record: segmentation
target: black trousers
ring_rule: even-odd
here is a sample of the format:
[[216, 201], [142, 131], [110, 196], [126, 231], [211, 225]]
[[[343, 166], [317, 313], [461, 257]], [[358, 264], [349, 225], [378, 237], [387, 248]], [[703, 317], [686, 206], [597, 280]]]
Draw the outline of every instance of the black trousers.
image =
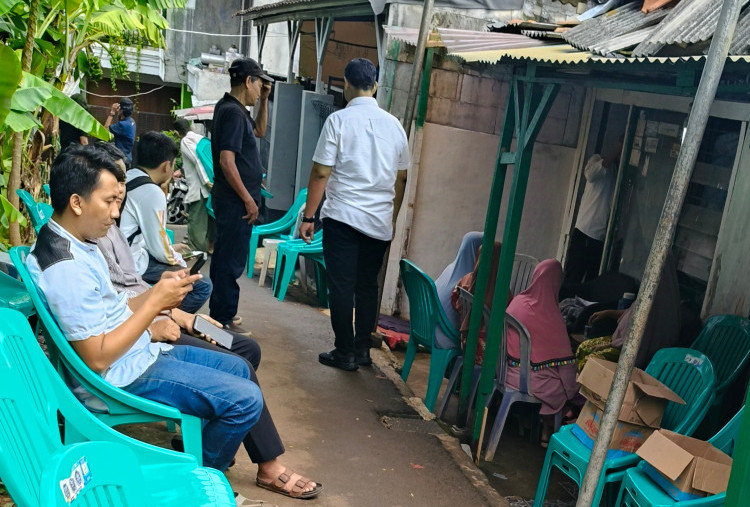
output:
[[[285, 450], [264, 399], [264, 405], [259, 420], [250, 430], [242, 442], [252, 462], [257, 464], [270, 461], [283, 454]], [[174, 344], [179, 345], [187, 345], [212, 350], [223, 353], [237, 355], [246, 361], [250, 368], [251, 380], [259, 385], [256, 373], [260, 363], [261, 355], [260, 347], [256, 341], [243, 335], [233, 333], [234, 339], [231, 350], [211, 344], [202, 339], [194, 337], [183, 332], [181, 336]]]
[[[360, 232], [346, 224], [329, 218], [323, 218], [323, 250], [326, 267], [332, 328], [335, 336], [335, 346], [341, 353], [349, 353], [370, 347], [370, 335], [374, 329], [378, 313], [378, 283], [377, 279], [385, 254], [390, 242], [375, 239]], [[354, 330], [351, 317], [356, 309]]]
[[596, 240], [586, 235], [578, 229], [574, 229], [569, 245], [564, 276], [564, 283], [568, 284], [581, 283], [585, 281], [589, 281], [598, 276], [604, 245], [603, 241]]
[[237, 279], [243, 275], [249, 250], [249, 243], [252, 227], [242, 218], [246, 213], [244, 203], [236, 197], [220, 195], [214, 197], [213, 204], [216, 226], [216, 236], [213, 254], [210, 265], [210, 278], [213, 284], [213, 289], [209, 303], [210, 316], [223, 324], [229, 324], [237, 313], [240, 291]]

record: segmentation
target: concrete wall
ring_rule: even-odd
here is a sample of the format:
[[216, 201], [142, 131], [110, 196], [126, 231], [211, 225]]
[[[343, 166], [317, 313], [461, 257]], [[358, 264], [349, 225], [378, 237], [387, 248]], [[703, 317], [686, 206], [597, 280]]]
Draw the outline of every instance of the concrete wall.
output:
[[[499, 140], [499, 135], [483, 133], [428, 123], [425, 126], [418, 188], [407, 257], [417, 263], [432, 277], [437, 277], [445, 266], [452, 261], [464, 233], [473, 230], [483, 230]], [[537, 143], [534, 149], [517, 251], [543, 259], [555, 256], [562, 224], [564, 208], [568, 200], [567, 190], [572, 172], [575, 148]], [[506, 180], [506, 194], [503, 200], [498, 233], [502, 234], [511, 176], [509, 171]]]
[[[170, 27], [175, 29], [214, 34], [241, 34], [243, 20], [232, 15], [250, 5], [248, 0], [194, 0], [191, 4], [195, 8], [177, 9], [171, 9], [167, 11], [167, 19]], [[166, 67], [165, 76], [165, 82], [183, 83], [187, 81], [185, 65], [190, 58], [199, 58], [201, 52], [208, 52], [211, 46], [215, 45], [221, 49], [222, 53], [234, 43], [243, 52], [247, 51], [241, 46], [248, 43], [247, 39], [239, 37], [223, 37], [171, 31], [166, 31], [167, 50], [165, 56]]]

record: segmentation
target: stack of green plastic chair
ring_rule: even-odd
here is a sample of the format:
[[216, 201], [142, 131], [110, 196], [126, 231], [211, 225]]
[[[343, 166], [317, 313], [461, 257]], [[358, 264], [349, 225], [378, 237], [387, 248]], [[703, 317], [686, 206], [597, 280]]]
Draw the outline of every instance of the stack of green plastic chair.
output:
[[307, 189], [302, 189], [289, 209], [281, 218], [271, 223], [253, 226], [249, 243], [249, 250], [246, 269], [248, 279], [252, 278], [254, 274], [255, 257], [258, 244], [262, 238], [267, 238], [287, 240], [293, 239], [295, 231], [293, 229], [297, 222], [298, 216], [307, 199]]
[[[72, 378], [80, 387], [84, 405], [101, 421], [109, 426], [128, 424], [166, 421], [168, 425], [176, 423], [181, 427], [185, 452], [194, 456], [202, 464], [202, 422], [200, 418], [182, 413], [177, 409], [132, 394], [108, 383], [98, 374], [89, 368], [72, 347], [65, 337], [57, 322], [46, 306], [25, 265], [25, 260], [29, 252], [29, 247], [13, 247], [10, 252], [11, 259], [28, 291], [45, 330], [46, 342], [51, 359], [62, 379]], [[65, 426], [66, 443], [78, 441], [79, 436], [74, 425]]]
[[[690, 436], [700, 424], [710, 405], [716, 383], [716, 379], [711, 361], [700, 352], [691, 349], [679, 348], [670, 348], [657, 351], [647, 368], [646, 372], [667, 386], [685, 401], [685, 405], [672, 402], [667, 404], [660, 427], [679, 433]], [[535, 496], [534, 507], [542, 507], [547, 491], [552, 467], [557, 467], [581, 487], [592, 450], [582, 443], [573, 432], [574, 425], [566, 425], [551, 436]], [[625, 470], [636, 465], [640, 458], [634, 452], [625, 456], [606, 459], [596, 489], [592, 505], [599, 505], [606, 485], [620, 482], [624, 476]]]
[[721, 403], [727, 390], [744, 369], [750, 357], [750, 320], [742, 317], [731, 315], [717, 315], [709, 318], [701, 332], [690, 348], [703, 352], [710, 359], [715, 371], [717, 379], [717, 384], [712, 405], [708, 413], [708, 421], [711, 427], [709, 434], [717, 430], [720, 424], [721, 410]]
[[[726, 492], [697, 499], [685, 501], [676, 501], [666, 493], [663, 489], [653, 482], [644, 471], [644, 464], [642, 460], [637, 466], [626, 471], [617, 501], [617, 506], [632, 507], [716, 507], [723, 506], [726, 495]], [[744, 406], [716, 435], [709, 440], [715, 447], [731, 456], [734, 452], [744, 409]]]
[[[103, 424], [82, 407], [55, 372], [40, 347], [24, 316], [14, 310], [0, 309], [0, 403], [3, 412], [0, 418], [0, 478], [18, 507], [66, 507], [72, 505], [97, 507], [144, 506], [202, 506], [234, 507], [235, 501], [231, 487], [222, 473], [213, 469], [200, 467], [192, 456], [152, 446], [122, 435]], [[66, 429], [74, 428], [79, 442], [62, 441], [59, 426], [61, 419]]]
[[52, 206], [44, 202], [36, 202], [31, 194], [27, 190], [19, 189], [15, 191], [26, 207], [33, 227], [37, 233], [38, 233], [42, 226], [51, 218], [53, 211]]
[[309, 244], [301, 239], [290, 239], [279, 244], [277, 248], [277, 259], [272, 288], [275, 297], [280, 301], [284, 300], [289, 285], [294, 277], [297, 260], [300, 255], [314, 261], [316, 269], [316, 280], [318, 284], [318, 297], [322, 306], [328, 307], [327, 288], [325, 281], [325, 263], [323, 255], [323, 246], [322, 242], [323, 230], [316, 232]]
[[34, 306], [30, 296], [22, 282], [1, 271], [0, 272], [0, 307], [13, 309], [22, 312], [27, 318], [35, 314]]
[[[400, 274], [409, 302], [410, 324], [409, 340], [402, 370], [401, 377], [406, 383], [419, 344], [431, 351], [430, 365], [427, 389], [425, 397], [425, 405], [429, 411], [433, 411], [445, 373], [452, 360], [462, 355], [458, 332], [450, 323], [442, 308], [434, 282], [431, 278], [412, 262], [406, 259], [400, 259]], [[435, 343], [435, 332], [436, 326], [440, 326], [445, 335], [450, 338], [454, 346], [447, 349], [437, 347]], [[461, 359], [455, 361], [454, 370], [460, 369]], [[455, 378], [456, 371], [453, 371], [450, 378]]]

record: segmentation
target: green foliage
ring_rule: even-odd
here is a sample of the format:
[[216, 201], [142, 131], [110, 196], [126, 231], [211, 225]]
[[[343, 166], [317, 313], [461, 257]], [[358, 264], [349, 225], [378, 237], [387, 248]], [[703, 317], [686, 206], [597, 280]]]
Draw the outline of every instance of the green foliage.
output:
[[14, 51], [9, 47], [4, 45], [0, 45], [0, 66], [3, 70], [0, 74], [0, 125], [2, 125], [10, 110], [11, 104], [11, 99], [21, 79], [21, 68], [20, 63]]

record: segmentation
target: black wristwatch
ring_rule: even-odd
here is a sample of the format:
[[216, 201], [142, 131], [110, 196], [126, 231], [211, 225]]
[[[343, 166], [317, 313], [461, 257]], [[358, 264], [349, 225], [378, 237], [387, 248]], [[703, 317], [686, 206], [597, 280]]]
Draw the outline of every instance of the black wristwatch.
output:
[[302, 222], [305, 223], [314, 223], [315, 221], [315, 217], [307, 217], [303, 216], [302, 218]]

